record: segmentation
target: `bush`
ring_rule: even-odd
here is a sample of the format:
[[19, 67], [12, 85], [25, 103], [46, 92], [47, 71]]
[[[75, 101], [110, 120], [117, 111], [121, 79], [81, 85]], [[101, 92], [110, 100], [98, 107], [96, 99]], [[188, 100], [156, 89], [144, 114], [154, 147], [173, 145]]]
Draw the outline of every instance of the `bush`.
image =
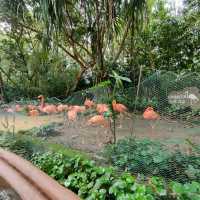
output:
[[37, 152], [44, 152], [44, 147], [41, 145], [37, 145], [31, 138], [27, 137], [23, 137], [14, 135], [14, 136], [10, 134], [2, 133], [4, 134], [0, 134], [0, 147], [8, 150], [27, 159], [30, 159], [33, 154]]
[[156, 199], [171, 200], [194, 200], [200, 198], [200, 184], [197, 182], [183, 184], [176, 182], [171, 182], [170, 184], [166, 184], [162, 178], [155, 177], [149, 178], [146, 182], [142, 182], [138, 180], [129, 173], [124, 173], [120, 174], [113, 168], [109, 167], [100, 167], [96, 166], [94, 162], [76, 157], [71, 159], [61, 154], [44, 153], [46, 154], [35, 154], [32, 158], [32, 162], [38, 167], [52, 177], [58, 181], [63, 185], [78, 194], [82, 199], [93, 200], [115, 200], [113, 199], [122, 200], [152, 200]]
[[52, 123], [38, 127], [35, 127], [27, 131], [27, 130], [24, 131], [22, 130], [17, 133], [29, 135], [37, 137], [48, 137], [55, 136], [59, 134], [59, 131], [57, 130], [61, 125], [62, 127], [62, 123], [58, 123], [54, 122]]
[[[78, 194], [82, 199], [95, 200], [115, 200], [113, 199], [122, 200], [188, 200], [196, 200], [200, 198], [200, 183], [194, 182], [182, 184], [177, 182], [171, 182], [168, 184], [161, 178], [155, 177], [147, 178], [145, 182], [137, 179], [129, 173], [124, 172], [120, 173], [112, 167], [101, 167], [95, 165], [94, 161], [88, 160], [83, 156], [72, 150], [61, 148], [57, 145], [51, 145], [46, 143], [42, 143], [32, 138], [23, 136], [9, 135], [4, 133], [0, 135], [0, 146], [16, 153], [31, 161], [35, 165], [59, 182], [61, 184]], [[57, 151], [59, 153], [47, 152], [47, 150]]]
[[189, 180], [193, 180], [200, 181], [200, 156], [196, 154], [187, 155], [182, 153], [178, 150], [170, 152], [164, 145], [158, 142], [154, 142], [147, 139], [141, 140], [137, 140], [133, 138], [127, 138], [118, 141], [116, 145], [108, 145], [105, 150], [104, 154], [107, 159], [115, 166], [119, 169], [124, 171], [125, 170], [135, 174], [137, 173], [149, 176], [155, 175], [165, 177], [163, 178], [169, 179], [176, 180], [180, 182], [186, 182]]

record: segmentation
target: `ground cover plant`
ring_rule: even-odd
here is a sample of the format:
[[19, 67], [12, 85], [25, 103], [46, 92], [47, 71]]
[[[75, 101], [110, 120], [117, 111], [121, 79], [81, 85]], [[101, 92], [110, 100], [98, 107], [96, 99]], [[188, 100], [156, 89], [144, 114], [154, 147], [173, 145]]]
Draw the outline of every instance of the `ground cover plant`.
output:
[[41, 139], [37, 137], [30, 136], [30, 132], [28, 131], [27, 130], [27, 135], [24, 131], [23, 134], [15, 134], [13, 135], [9, 133], [3, 132], [1, 130], [0, 135], [0, 147], [11, 151], [29, 160], [34, 153], [43, 153], [48, 151], [61, 153], [66, 156], [71, 157], [77, 156], [81, 157], [88, 158], [87, 154], [86, 153], [75, 150], [59, 144], [54, 143], [50, 143]]
[[196, 200], [200, 198], [200, 183], [197, 181], [190, 181], [183, 184], [176, 181], [167, 181], [160, 177], [146, 177], [136, 176], [126, 172], [122, 172], [113, 167], [103, 167], [96, 165], [94, 161], [88, 159], [77, 152], [69, 151], [65, 148], [62, 148], [58, 145], [50, 145], [26, 136], [9, 136], [2, 132], [0, 139], [0, 146], [18, 154], [24, 157], [30, 161], [36, 166], [52, 177], [64, 186], [70, 189], [79, 195], [82, 199], [99, 200], [107, 199], [128, 200]]
[[49, 123], [49, 124], [38, 127], [34, 127], [34, 128], [28, 130], [24, 130], [18, 131], [18, 134], [24, 134], [37, 137], [44, 137], [42, 138], [52, 137], [58, 135], [59, 135], [59, 131], [57, 130], [64, 124], [60, 123], [58, 123], [52, 122], [54, 123]]
[[128, 200], [151, 200], [155, 199], [176, 200], [191, 200], [197, 200], [200, 196], [200, 183], [196, 182], [195, 181], [183, 184], [174, 181], [167, 183], [161, 178], [155, 177], [147, 178], [146, 181], [141, 181], [132, 175], [125, 172], [121, 173], [117, 172], [115, 168], [109, 167], [104, 167], [96, 166], [94, 162], [92, 161], [81, 159], [78, 157], [70, 159], [66, 157], [61, 154], [55, 154], [48, 153], [40, 155], [38, 154], [32, 156], [32, 162], [42, 170], [58, 181], [63, 185], [67, 187], [79, 195], [82, 199], [99, 200], [107, 199]]
[[146, 139], [142, 140], [138, 140], [134, 138], [127, 138], [120, 140], [115, 144], [107, 146], [104, 154], [110, 163], [115, 166], [119, 169], [123, 171], [128, 171], [132, 173], [138, 174], [142, 174], [147, 176], [151, 176], [155, 175], [164, 177], [165, 179], [176, 180], [180, 182], [185, 182], [193, 180], [200, 181], [200, 152], [192, 152], [189, 155], [180, 151], [180, 149], [175, 149], [170, 151], [168, 147], [159, 142]]

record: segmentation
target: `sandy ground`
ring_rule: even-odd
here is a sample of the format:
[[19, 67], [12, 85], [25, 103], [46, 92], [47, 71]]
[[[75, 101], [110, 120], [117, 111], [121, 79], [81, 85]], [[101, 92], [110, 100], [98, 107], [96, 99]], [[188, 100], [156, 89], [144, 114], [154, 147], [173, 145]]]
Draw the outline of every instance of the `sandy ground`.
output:
[[[162, 119], [154, 123], [155, 127], [153, 131], [151, 131], [151, 127], [149, 122], [142, 119], [141, 115], [134, 115], [133, 119], [126, 117], [123, 120], [122, 124], [122, 128], [117, 128], [116, 132], [117, 134], [117, 140], [126, 136], [130, 136], [131, 131], [133, 128], [133, 135], [139, 138], [146, 138], [158, 140], [170, 143], [171, 144], [183, 144], [186, 138], [188, 138], [200, 144], [200, 126], [189, 126], [185, 124], [178, 122]], [[109, 129], [106, 129], [102, 127], [97, 127], [87, 126], [86, 123], [89, 116], [82, 116], [74, 123], [67, 123], [59, 129], [60, 134], [56, 136], [48, 138], [49, 141], [57, 143], [60, 143], [73, 148], [83, 150], [87, 152], [97, 152], [101, 150], [104, 145], [108, 143], [112, 135]], [[32, 117], [17, 114], [15, 118], [15, 131], [24, 130], [43, 125], [48, 124], [52, 122], [64, 122], [63, 115], [55, 115]], [[11, 114], [0, 113], [0, 130], [5, 130], [5, 125], [7, 121], [11, 130], [12, 130], [13, 120], [13, 115]], [[117, 123], [117, 127], [119, 123], [119, 119]], [[5, 119], [7, 115], [7, 119]]]
[[[116, 128], [117, 138], [118, 139], [131, 135], [131, 130], [133, 127], [133, 135], [137, 138], [147, 138], [162, 141], [166, 143], [175, 145], [178, 144], [180, 145], [185, 143], [185, 139], [189, 139], [200, 144], [200, 127], [193, 127], [182, 124], [178, 122], [172, 122], [164, 120], [160, 120], [157, 122], [153, 131], [151, 129], [149, 122], [143, 120], [141, 116], [135, 116], [134, 120], [128, 118], [124, 118], [122, 128]], [[81, 119], [75, 124], [65, 127], [61, 130], [61, 134], [59, 136], [50, 138], [51, 141], [61, 143], [70, 146], [74, 148], [83, 150], [87, 152], [97, 152], [101, 150], [103, 146], [109, 142], [109, 139], [112, 135], [110, 131], [100, 127], [92, 127], [86, 125], [86, 119]]]
[[39, 127], [39, 126], [48, 124], [54, 122], [63, 122], [63, 118], [62, 115], [46, 115], [35, 117], [31, 117], [16, 113], [15, 116], [15, 118], [13, 114], [1, 112], [0, 115], [0, 130], [6, 130], [8, 126], [8, 129], [9, 127], [11, 131], [14, 125], [15, 129], [16, 132], [20, 130], [26, 130], [30, 129], [34, 127]]

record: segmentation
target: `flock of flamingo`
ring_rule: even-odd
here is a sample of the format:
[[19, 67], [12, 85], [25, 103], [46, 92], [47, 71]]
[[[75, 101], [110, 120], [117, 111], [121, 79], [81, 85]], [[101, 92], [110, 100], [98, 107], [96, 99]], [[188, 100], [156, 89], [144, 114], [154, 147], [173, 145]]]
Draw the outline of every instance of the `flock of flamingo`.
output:
[[[89, 119], [88, 118], [87, 124], [90, 125], [97, 125], [104, 126], [105, 128], [109, 127], [109, 121], [104, 117], [104, 113], [109, 112], [109, 106], [106, 104], [97, 104], [93, 101], [88, 99], [86, 99], [83, 106], [75, 105], [71, 105], [61, 104], [57, 105], [49, 104], [45, 103], [45, 100], [43, 95], [39, 95], [37, 99], [41, 101], [39, 106], [33, 105], [31, 104], [26, 106], [22, 106], [17, 104], [15, 107], [15, 109], [9, 108], [6, 109], [7, 112], [19, 112], [23, 110], [23, 109], [27, 109], [28, 115], [33, 117], [38, 116], [43, 113], [48, 114], [64, 113], [65, 112], [67, 113], [67, 117], [69, 121], [75, 121], [77, 118], [77, 114], [85, 112], [88, 109], [96, 109], [97, 115], [95, 115]], [[142, 117], [146, 120], [151, 121], [156, 121], [161, 118], [160, 117], [158, 113], [156, 113], [152, 107], [147, 107], [144, 112]], [[120, 114], [120, 118], [121, 119], [124, 112], [125, 114], [128, 110], [126, 106], [120, 103], [117, 103], [115, 99], [112, 102], [112, 107], [113, 111]], [[150, 122], [150, 125], [152, 129], [152, 131], [154, 127]], [[121, 120], [120, 119], [120, 127], [121, 127]]]

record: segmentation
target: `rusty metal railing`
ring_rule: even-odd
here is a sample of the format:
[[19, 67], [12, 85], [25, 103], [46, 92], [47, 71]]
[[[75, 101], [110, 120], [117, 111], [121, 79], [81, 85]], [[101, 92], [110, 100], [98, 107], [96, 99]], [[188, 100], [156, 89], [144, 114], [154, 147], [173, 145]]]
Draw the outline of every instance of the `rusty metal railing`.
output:
[[13, 153], [4, 150], [0, 148], [0, 186], [5, 182], [10, 187], [16, 191], [22, 200], [81, 200], [78, 196], [68, 189], [65, 188], [58, 183], [50, 177], [27, 161]]

